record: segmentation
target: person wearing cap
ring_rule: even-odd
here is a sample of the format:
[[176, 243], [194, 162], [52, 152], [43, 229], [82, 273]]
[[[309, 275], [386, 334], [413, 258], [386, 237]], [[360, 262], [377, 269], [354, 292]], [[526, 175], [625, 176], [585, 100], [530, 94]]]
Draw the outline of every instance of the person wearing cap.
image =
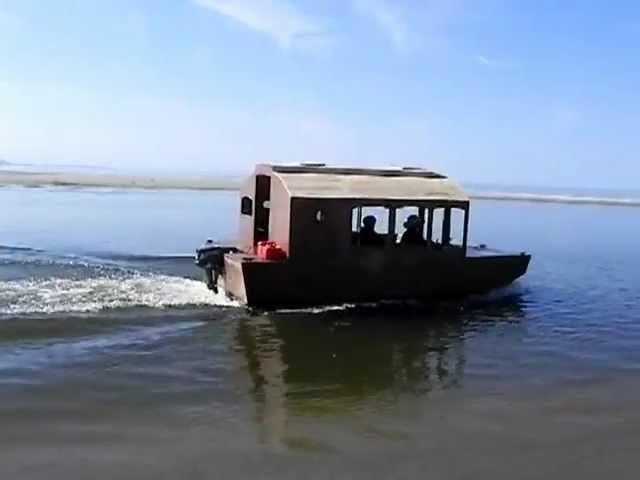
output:
[[403, 225], [405, 230], [401, 238], [401, 244], [406, 245], [424, 245], [425, 241], [423, 235], [423, 222], [418, 215], [410, 215], [406, 220]]

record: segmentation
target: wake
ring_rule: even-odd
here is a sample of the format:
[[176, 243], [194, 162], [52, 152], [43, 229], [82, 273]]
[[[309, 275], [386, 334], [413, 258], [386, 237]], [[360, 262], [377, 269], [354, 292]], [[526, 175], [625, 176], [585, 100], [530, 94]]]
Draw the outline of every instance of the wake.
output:
[[195, 306], [236, 306], [223, 293], [213, 294], [203, 282], [179, 277], [155, 274], [136, 274], [125, 277], [105, 277], [80, 279], [58, 278], [21, 280], [0, 282], [0, 315], [36, 314], [97, 312], [105, 310], [141, 307], [160, 309]]

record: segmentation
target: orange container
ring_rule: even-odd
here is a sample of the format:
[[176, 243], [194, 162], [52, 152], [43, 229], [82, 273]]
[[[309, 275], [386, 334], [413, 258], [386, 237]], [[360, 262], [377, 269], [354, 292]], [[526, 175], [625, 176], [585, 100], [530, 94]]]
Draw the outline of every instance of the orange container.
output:
[[259, 258], [264, 259], [266, 259], [266, 251], [268, 247], [276, 245], [275, 244], [275, 242], [267, 241], [262, 241], [257, 243], [256, 254]]
[[271, 241], [263, 241], [257, 243], [257, 256], [262, 259], [272, 261], [281, 261], [286, 260], [287, 256], [286, 252], [275, 242]]
[[277, 245], [273, 246], [266, 247], [265, 258], [266, 260], [277, 261], [282, 261], [286, 260], [287, 256], [286, 252], [282, 248]]

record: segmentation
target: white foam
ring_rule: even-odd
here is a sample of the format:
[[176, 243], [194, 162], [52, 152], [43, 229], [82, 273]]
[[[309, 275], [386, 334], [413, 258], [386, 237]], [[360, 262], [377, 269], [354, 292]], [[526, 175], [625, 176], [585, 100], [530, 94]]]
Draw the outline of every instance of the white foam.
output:
[[[344, 311], [356, 307], [356, 304], [338, 304], [336, 305], [328, 305], [313, 307], [289, 308], [285, 308], [277, 309], [276, 312], [285, 314], [290, 313], [301, 313], [318, 314], [335, 311]], [[366, 304], [369, 305], [375, 305], [373, 304]]]
[[89, 278], [80, 280], [59, 278], [0, 282], [0, 314], [24, 314], [70, 312], [95, 312], [107, 309], [134, 307], [161, 308], [204, 305], [219, 306], [236, 306], [235, 302], [230, 301], [223, 293], [213, 294], [203, 282], [177, 277], [162, 275], [145, 275], [141, 274], [123, 278], [111, 277]]

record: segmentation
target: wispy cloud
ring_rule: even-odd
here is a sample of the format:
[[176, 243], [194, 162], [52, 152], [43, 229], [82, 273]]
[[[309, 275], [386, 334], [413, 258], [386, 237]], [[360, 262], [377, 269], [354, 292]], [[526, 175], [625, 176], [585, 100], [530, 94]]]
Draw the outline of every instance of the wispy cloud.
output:
[[480, 55], [476, 55], [474, 58], [476, 62], [482, 65], [489, 66], [493, 65], [493, 61], [491, 60], [487, 57]]
[[503, 69], [511, 69], [515, 67], [515, 64], [511, 62], [482, 55], [476, 55], [473, 60], [478, 64], [488, 68]]
[[402, 11], [398, 9], [396, 5], [386, 0], [353, 0], [353, 4], [354, 8], [357, 13], [374, 21], [378, 28], [387, 36], [398, 51], [405, 52], [411, 49], [414, 36]]
[[324, 49], [331, 46], [333, 42], [333, 37], [324, 25], [316, 19], [304, 14], [286, 0], [191, 0], [196, 4], [233, 20], [252, 30], [271, 36], [281, 48]]

